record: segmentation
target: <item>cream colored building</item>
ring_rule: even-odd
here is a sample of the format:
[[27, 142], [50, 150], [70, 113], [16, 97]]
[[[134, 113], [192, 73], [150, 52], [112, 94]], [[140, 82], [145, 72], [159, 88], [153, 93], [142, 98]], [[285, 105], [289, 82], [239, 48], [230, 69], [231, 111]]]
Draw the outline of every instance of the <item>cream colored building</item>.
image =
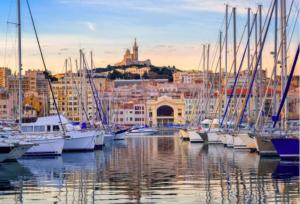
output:
[[140, 76], [144, 76], [142, 75], [146, 72], [147, 73], [149, 73], [150, 67], [142, 67], [140, 68], [136, 66], [131, 66], [133, 67], [130, 67], [126, 69], [116, 69], [116, 71], [123, 73], [128, 72], [126, 73], [139, 74]]
[[163, 126], [169, 124], [185, 124], [185, 103], [183, 99], [174, 99], [170, 97], [166, 96], [163, 96], [159, 97], [155, 100], [151, 100], [147, 101], [146, 105], [147, 109], [148, 121], [147, 121], [150, 126]]
[[[86, 114], [90, 120], [95, 116], [95, 109], [94, 100], [90, 85], [75, 74], [68, 73], [64, 78], [62, 78], [55, 82], [52, 82], [52, 86], [57, 106], [60, 113], [64, 114], [64, 116], [73, 121], [86, 121]], [[55, 114], [57, 113], [51, 93], [49, 93], [50, 105], [50, 114]]]

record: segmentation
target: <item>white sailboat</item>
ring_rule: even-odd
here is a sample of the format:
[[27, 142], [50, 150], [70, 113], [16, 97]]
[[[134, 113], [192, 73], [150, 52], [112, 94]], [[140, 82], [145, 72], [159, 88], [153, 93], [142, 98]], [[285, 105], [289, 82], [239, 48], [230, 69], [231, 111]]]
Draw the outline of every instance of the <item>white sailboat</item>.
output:
[[[32, 126], [27, 129], [23, 129], [22, 116], [23, 93], [22, 92], [22, 49], [21, 44], [22, 46], [21, 29], [21, 11], [20, 0], [17, 0], [17, 7], [18, 21], [17, 25], [18, 29], [18, 57], [19, 79], [19, 128], [22, 133], [16, 133], [9, 135], [9, 139], [13, 140], [22, 141], [21, 143], [33, 143], [30, 148], [29, 147], [24, 155], [40, 155], [38, 156], [47, 155], [60, 155], [62, 152], [62, 148], [64, 143], [64, 139], [61, 135], [57, 134], [45, 134], [41, 135], [40, 133], [36, 134], [35, 135], [35, 131], [40, 132], [40, 128], [44, 127], [36, 127]], [[13, 157], [17, 158], [21, 156], [20, 152], [16, 153], [15, 152]], [[31, 15], [31, 10], [30, 13]]]

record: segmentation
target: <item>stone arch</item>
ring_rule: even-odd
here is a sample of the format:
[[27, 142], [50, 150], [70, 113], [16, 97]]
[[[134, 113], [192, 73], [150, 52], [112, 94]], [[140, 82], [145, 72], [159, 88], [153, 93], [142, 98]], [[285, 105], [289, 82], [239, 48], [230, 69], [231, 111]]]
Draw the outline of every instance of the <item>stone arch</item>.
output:
[[157, 108], [157, 117], [174, 117], [174, 110], [171, 106], [167, 105], [163, 105]]

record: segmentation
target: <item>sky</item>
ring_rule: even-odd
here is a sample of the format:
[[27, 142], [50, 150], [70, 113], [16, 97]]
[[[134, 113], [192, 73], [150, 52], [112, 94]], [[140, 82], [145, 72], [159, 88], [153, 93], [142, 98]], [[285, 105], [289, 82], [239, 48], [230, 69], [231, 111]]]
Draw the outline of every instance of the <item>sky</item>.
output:
[[[54, 73], [63, 72], [64, 59], [69, 57], [73, 59], [78, 58], [80, 47], [87, 53], [93, 50], [95, 65], [102, 68], [109, 64], [113, 65], [121, 60], [126, 49], [132, 47], [133, 41], [137, 37], [140, 60], [151, 59], [153, 65], [162, 66], [175, 66], [184, 70], [198, 69], [202, 53], [202, 44], [211, 43], [211, 54], [217, 45], [219, 32], [224, 22], [225, 4], [230, 4], [230, 11], [233, 6], [237, 7], [237, 36], [239, 40], [246, 21], [246, 8], [251, 7], [254, 13], [258, 4], [263, 4], [263, 14], [267, 13], [271, 0], [108, 0], [29, 0], [32, 10], [48, 68]], [[16, 0], [0, 0], [0, 66], [10, 67], [12, 70], [16, 70], [16, 26], [12, 23], [16, 22]], [[25, 0], [21, 0], [22, 4], [22, 27], [23, 65], [24, 69], [43, 69], [38, 52], [28, 11]], [[266, 43], [265, 66], [270, 68], [272, 59], [269, 53], [272, 49], [272, 32]], [[290, 52], [294, 54], [295, 46], [300, 40], [300, 28], [298, 19]], [[295, 19], [300, 6], [300, 2], [296, 0], [292, 9], [292, 15], [291, 19]], [[232, 53], [232, 32], [229, 36], [229, 54]], [[292, 0], [287, 0], [289, 6]], [[291, 29], [294, 22], [290, 22]]]

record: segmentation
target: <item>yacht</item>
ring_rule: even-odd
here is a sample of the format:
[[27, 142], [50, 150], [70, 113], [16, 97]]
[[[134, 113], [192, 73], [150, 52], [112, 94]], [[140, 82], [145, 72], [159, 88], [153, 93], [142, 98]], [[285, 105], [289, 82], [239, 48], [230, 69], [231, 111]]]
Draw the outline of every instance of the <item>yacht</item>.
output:
[[124, 140], [126, 135], [126, 133], [129, 129], [130, 128], [126, 128], [116, 127], [114, 133], [113, 131], [114, 135], [114, 140]]
[[[41, 117], [36, 121], [40, 124], [44, 124], [48, 126], [51, 125], [56, 128], [58, 132], [59, 131], [64, 134], [65, 138], [64, 144], [63, 147], [63, 151], [89, 151], [94, 150], [96, 141], [96, 138], [99, 137], [100, 141], [99, 145], [103, 145], [103, 135], [102, 135], [97, 131], [93, 129], [87, 129], [85, 124], [83, 122], [82, 126], [73, 124], [66, 118], [62, 115], [60, 115], [60, 119], [59, 121], [59, 119], [58, 115], [53, 115], [51, 116]], [[52, 128], [47, 128], [47, 132], [53, 133], [56, 131]], [[61, 120], [62, 125], [61, 126], [60, 121]], [[63, 130], [62, 128], [63, 125]]]
[[132, 128], [126, 133], [126, 135], [131, 136], [142, 136], [153, 135], [157, 133], [158, 131], [157, 129], [146, 126], [136, 126]]

